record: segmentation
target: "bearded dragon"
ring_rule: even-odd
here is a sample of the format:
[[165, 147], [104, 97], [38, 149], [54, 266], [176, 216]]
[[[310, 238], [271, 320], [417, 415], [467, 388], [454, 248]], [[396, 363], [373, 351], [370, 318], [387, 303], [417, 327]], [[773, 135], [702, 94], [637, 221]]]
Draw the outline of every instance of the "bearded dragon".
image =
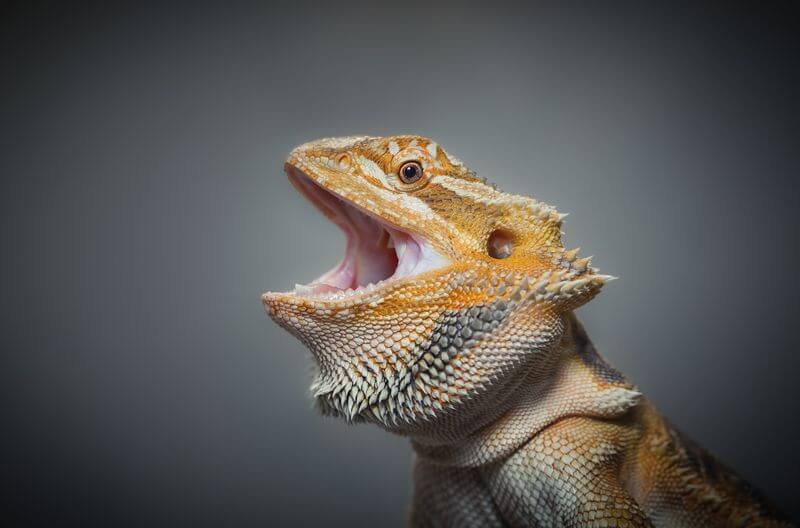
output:
[[311, 389], [320, 412], [354, 422], [369, 422], [410, 439], [415, 453], [413, 501], [408, 522], [414, 526], [687, 526], [790, 526], [752, 487], [666, 423], [635, 387], [599, 355], [573, 311], [594, 297], [613, 277], [601, 273], [562, 244], [562, 216], [551, 206], [531, 198], [503, 193], [482, 179], [434, 141], [418, 136], [328, 138], [294, 148], [284, 166], [292, 185], [346, 234], [345, 256], [338, 265], [307, 285], [298, 285], [291, 291], [265, 293], [262, 298], [268, 315], [311, 350], [318, 368]]

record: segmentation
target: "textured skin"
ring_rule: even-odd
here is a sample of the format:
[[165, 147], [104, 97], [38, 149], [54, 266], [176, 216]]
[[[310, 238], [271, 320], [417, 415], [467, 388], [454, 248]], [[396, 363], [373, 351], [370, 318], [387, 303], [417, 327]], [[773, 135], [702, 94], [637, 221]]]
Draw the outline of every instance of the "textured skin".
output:
[[[418, 238], [448, 263], [413, 276], [384, 280], [374, 286], [330, 296], [304, 296], [301, 291], [265, 294], [263, 300], [269, 315], [311, 349], [319, 368], [312, 390], [320, 411], [354, 422], [372, 422], [394, 433], [410, 437], [415, 452], [414, 495], [409, 523], [421, 526], [790, 526], [748, 485], [670, 427], [626, 379], [599, 356], [572, 311], [595, 296], [609, 279], [561, 244], [562, 215], [535, 199], [502, 193], [479, 178], [431, 140], [413, 135], [382, 138], [357, 137], [320, 140], [297, 147], [287, 159], [286, 169], [295, 184], [303, 178], [384, 223]], [[411, 159], [425, 169], [422, 179], [407, 185], [397, 177], [400, 167]], [[336, 221], [333, 213], [318, 203], [323, 212]]]

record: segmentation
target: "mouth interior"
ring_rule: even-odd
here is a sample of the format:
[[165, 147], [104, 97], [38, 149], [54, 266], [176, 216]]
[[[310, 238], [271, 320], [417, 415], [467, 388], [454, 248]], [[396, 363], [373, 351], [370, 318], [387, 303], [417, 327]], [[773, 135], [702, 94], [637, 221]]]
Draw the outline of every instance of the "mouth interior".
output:
[[333, 268], [308, 284], [295, 286], [295, 294], [312, 297], [334, 297], [368, 291], [385, 282], [411, 276], [444, 265], [445, 259], [420, 237], [403, 231], [360, 209], [350, 202], [323, 188], [297, 167], [287, 165], [286, 170], [290, 180], [297, 189], [346, 234], [345, 257]]

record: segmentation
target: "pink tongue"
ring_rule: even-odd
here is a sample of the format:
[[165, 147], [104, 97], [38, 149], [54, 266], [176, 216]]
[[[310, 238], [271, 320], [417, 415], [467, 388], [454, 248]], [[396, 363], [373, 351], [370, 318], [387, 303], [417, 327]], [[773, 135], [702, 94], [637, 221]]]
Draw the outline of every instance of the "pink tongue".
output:
[[387, 249], [388, 236], [383, 232], [383, 228], [364, 214], [352, 207], [342, 207], [335, 210], [340, 216], [341, 222], [337, 222], [343, 227], [347, 240], [344, 258], [336, 267], [315, 280], [307, 286], [307, 291], [312, 294], [331, 293], [376, 283], [391, 276], [397, 264], [395, 252]]
[[346, 232], [347, 239], [344, 258], [337, 266], [316, 279], [311, 283], [307, 285], [310, 293], [327, 293], [344, 290], [355, 287], [355, 276], [356, 272], [355, 265], [352, 255], [356, 251], [354, 237], [348, 229]]
[[391, 276], [396, 266], [396, 257], [394, 253], [386, 248], [387, 239], [381, 226], [364, 214], [353, 207], [345, 207], [345, 212], [351, 221], [354, 228], [355, 246], [353, 255], [355, 262], [355, 268], [354, 287], [366, 285], [372, 283], [376, 283]]

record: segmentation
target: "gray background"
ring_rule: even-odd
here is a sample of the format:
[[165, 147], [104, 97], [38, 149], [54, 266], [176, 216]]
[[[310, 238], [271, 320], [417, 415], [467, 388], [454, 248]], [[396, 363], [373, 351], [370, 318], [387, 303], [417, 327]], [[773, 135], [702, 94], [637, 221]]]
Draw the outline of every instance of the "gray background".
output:
[[223, 8], [172, 4], [119, 7], [20, 2], [0, 7], [2, 62], [0, 93], [0, 248], [2, 291], [0, 298], [0, 521], [15, 526], [137, 526], [400, 525], [410, 491], [410, 450], [405, 441], [369, 427], [352, 427], [316, 416], [307, 397], [309, 353], [267, 319], [258, 300], [261, 292], [307, 281], [339, 259], [344, 238], [292, 190], [281, 170], [283, 158], [295, 144], [330, 135], [412, 133], [428, 134], [506, 191], [536, 195], [571, 214], [565, 225], [567, 245], [582, 247], [602, 270], [622, 277], [580, 313], [599, 348], [643, 389], [673, 422], [744, 474], [794, 517], [798, 517], [798, 278], [798, 20], [786, 4], [773, 4], [771, 11], [702, 5], [605, 5], [407, 4], [356, 6], [252, 3]]

